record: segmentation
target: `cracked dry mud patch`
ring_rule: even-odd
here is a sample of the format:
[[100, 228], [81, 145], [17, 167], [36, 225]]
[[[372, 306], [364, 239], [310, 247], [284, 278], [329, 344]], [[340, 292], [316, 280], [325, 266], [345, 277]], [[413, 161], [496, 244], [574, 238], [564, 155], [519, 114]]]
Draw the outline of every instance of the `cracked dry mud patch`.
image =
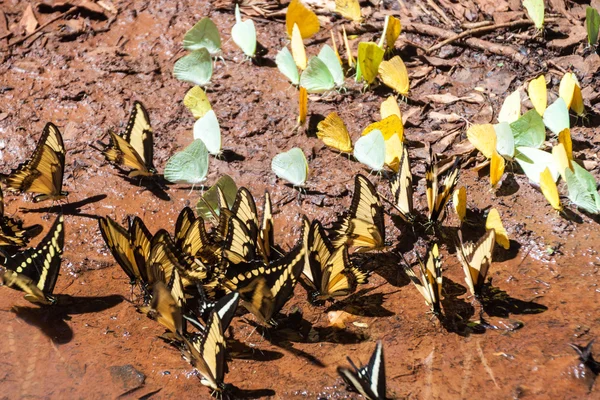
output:
[[[379, 118], [379, 105], [391, 92], [383, 87], [364, 92], [348, 77], [349, 91], [309, 103], [309, 127], [296, 133], [297, 94], [275, 67], [274, 56], [287, 41], [282, 19], [255, 18], [259, 41], [268, 51], [258, 63], [246, 62], [229, 37], [234, 13], [214, 10], [213, 3], [184, 1], [114, 2], [119, 11], [113, 20], [82, 9], [43, 30], [44, 34], [9, 48], [7, 39], [0, 39], [0, 173], [7, 173], [32, 153], [45, 122], [52, 121], [61, 129], [68, 150], [64, 186], [71, 194], [65, 207], [79, 211], [65, 215], [66, 242], [60, 276], [54, 293], [66, 295], [57, 308], [39, 308], [24, 301], [20, 292], [0, 289], [0, 381], [6, 398], [141, 398], [208, 398], [208, 392], [177, 351], [158, 337], [164, 329], [134, 309], [128, 280], [105, 246], [93, 215], [110, 216], [123, 223], [128, 215], [139, 215], [154, 233], [162, 227], [172, 232], [179, 210], [197, 202], [202, 190], [174, 184], [168, 188], [169, 201], [123, 179], [90, 144], [107, 139], [108, 128], [122, 130], [134, 99], [147, 106], [155, 133], [155, 164], [161, 171], [170, 156], [190, 143], [193, 118], [181, 102], [189, 86], [172, 78], [173, 62], [183, 54], [180, 43], [185, 32], [208, 11], [222, 33], [224, 61], [217, 61], [208, 94], [221, 125], [224, 147], [239, 155], [232, 162], [211, 158], [208, 185], [226, 173], [259, 198], [268, 189], [275, 204], [275, 238], [285, 248], [290, 248], [299, 236], [302, 214], [328, 223], [349, 206], [355, 173], [368, 174], [360, 164], [326, 148], [314, 135], [315, 121], [336, 109], [347, 125], [354, 141], [363, 127]], [[427, 312], [427, 306], [401, 270], [396, 252], [413, 250], [409, 229], [386, 216], [386, 234], [392, 248], [356, 259], [366, 269], [374, 270], [367, 284], [338, 306], [356, 317], [343, 331], [328, 326], [327, 307], [311, 307], [300, 284], [283, 312], [293, 314], [288, 325], [274, 333], [255, 330], [251, 313], [235, 319], [231, 327], [233, 357], [225, 380], [248, 392], [248, 398], [352, 398], [335, 371], [338, 365], [346, 365], [346, 355], [365, 364], [379, 338], [384, 342], [388, 395], [394, 398], [595, 398], [594, 378], [576, 379], [577, 356], [567, 343], [587, 344], [599, 332], [598, 220], [577, 211], [570, 221], [556, 213], [522, 173], [508, 173], [497, 192], [490, 190], [487, 174], [480, 177], [471, 164], [461, 173], [460, 184], [467, 187], [471, 224], [464, 227], [464, 236], [472, 241], [481, 233], [484, 209], [498, 208], [512, 241], [508, 252], [497, 247], [490, 273], [494, 287], [505, 292], [509, 299], [497, 307], [493, 321], [520, 321], [524, 327], [513, 332], [490, 331], [466, 335], [441, 326]], [[424, 143], [431, 142], [438, 153], [451, 154], [464, 146], [466, 122], [489, 122], [507, 94], [541, 72], [548, 74], [550, 90], [556, 94], [566, 51], [540, 42], [527, 28], [517, 33], [533, 37], [527, 40], [510, 31], [489, 34], [488, 40], [518, 41], [526, 60], [520, 63], [467, 46], [451, 45], [427, 59], [411, 43], [427, 46], [434, 40], [407, 27], [396, 44], [412, 75], [411, 100], [399, 105], [408, 119], [405, 130], [418, 187], [414, 196], [417, 210], [425, 210]], [[310, 156], [310, 193], [302, 196], [276, 179], [269, 166], [274, 154], [299, 146]], [[450, 239], [443, 239], [444, 292], [449, 310], [461, 316], [472, 313], [461, 268]], [[572, 130], [576, 157], [597, 162], [599, 143], [597, 96], [586, 121], [576, 121]], [[49, 228], [53, 217], [23, 195], [5, 193], [6, 213]], [[571, 56], [591, 97], [598, 87], [597, 62], [588, 53], [581, 64]], [[476, 87], [487, 88], [485, 102], [426, 102], [427, 95], [447, 93], [462, 98]], [[0, 0], [8, 28], [19, 21], [28, 3]], [[65, 7], [47, 10], [34, 9], [41, 24], [69, 9]], [[323, 28], [307, 48], [312, 55], [330, 35]], [[372, 177], [382, 194], [391, 198], [385, 175]], [[409, 25], [418, 19], [404, 11], [417, 6], [410, 3], [396, 12]], [[435, 113], [458, 115], [465, 119], [436, 119]], [[458, 227], [457, 218], [451, 214], [445, 225]], [[360, 40], [371, 40], [377, 34], [365, 32]], [[413, 246], [422, 253], [424, 241]], [[571, 45], [566, 53], [580, 53]]]

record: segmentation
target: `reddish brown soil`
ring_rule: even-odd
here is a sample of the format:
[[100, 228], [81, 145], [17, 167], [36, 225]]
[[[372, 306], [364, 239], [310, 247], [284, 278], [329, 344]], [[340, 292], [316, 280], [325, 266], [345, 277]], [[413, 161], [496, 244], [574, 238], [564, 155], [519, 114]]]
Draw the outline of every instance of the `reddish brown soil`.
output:
[[[72, 193], [64, 206], [67, 234], [63, 263], [55, 293], [65, 295], [54, 309], [32, 307], [17, 291], [0, 289], [0, 379], [3, 398], [117, 398], [137, 398], [157, 391], [152, 398], [207, 398], [209, 394], [177, 351], [157, 337], [164, 329], [138, 312], [130, 302], [130, 285], [105, 246], [92, 215], [108, 215], [123, 222], [127, 215], [139, 215], [153, 232], [163, 227], [171, 231], [181, 208], [196, 203], [202, 191], [175, 185], [168, 189], [169, 200], [162, 200], [149, 191], [125, 181], [90, 144], [104, 138], [109, 128], [121, 130], [134, 100], [141, 100], [148, 108], [155, 132], [155, 163], [161, 170], [170, 156], [190, 142], [193, 118], [181, 102], [190, 86], [171, 77], [173, 62], [183, 54], [180, 50], [183, 34], [210, 9], [206, 4], [164, 1], [122, 3], [117, 19], [101, 33], [107, 22], [88, 15], [86, 32], [64, 39], [55, 27], [33, 42], [8, 49], [2, 40], [0, 74], [0, 172], [6, 173], [30, 155], [45, 123], [50, 120], [62, 129], [68, 152], [64, 188]], [[311, 307], [300, 285], [283, 312], [301, 312], [303, 320], [272, 333], [254, 329], [252, 314], [233, 321], [234, 357], [225, 380], [259, 398], [351, 398], [335, 370], [346, 363], [346, 355], [366, 363], [378, 338], [384, 342], [389, 397], [398, 398], [597, 398], [589, 371], [585, 379], [576, 379], [577, 356], [567, 343], [585, 344], [600, 331], [598, 221], [576, 211], [574, 220], [567, 220], [555, 212], [522, 174], [509, 175], [497, 192], [490, 191], [488, 179], [467, 168], [461, 176], [461, 185], [467, 186], [471, 211], [497, 207], [512, 239], [510, 251], [498, 250], [490, 273], [494, 285], [509, 295], [507, 315], [490, 318], [493, 322], [520, 321], [525, 326], [515, 332], [488, 331], [483, 334], [466, 334], [454, 324], [444, 327], [427, 313], [427, 306], [400, 268], [398, 257], [387, 250], [359, 260], [366, 269], [377, 269], [354, 301], [342, 303], [344, 310], [357, 316], [342, 332], [329, 327], [324, 307]], [[225, 62], [219, 61], [208, 94], [221, 123], [225, 147], [241, 157], [233, 162], [211, 158], [209, 185], [225, 173], [259, 197], [268, 189], [276, 203], [276, 240], [289, 248], [299, 235], [301, 214], [329, 222], [349, 205], [354, 175], [364, 171], [361, 165], [329, 150], [311, 133], [293, 132], [297, 109], [296, 92], [274, 66], [273, 59], [286, 40], [282, 22], [256, 21], [261, 44], [269, 50], [260, 65], [245, 61], [229, 37], [234, 14], [214, 12], [210, 15], [221, 29]], [[525, 67], [467, 49], [456, 54], [455, 68], [437, 70], [437, 79], [425, 79], [411, 94], [411, 99], [447, 91], [460, 97], [476, 86], [487, 88], [495, 111], [508, 91], [539, 72], [546, 72], [547, 64], [537, 58]], [[310, 101], [309, 111], [313, 118], [337, 109], [356, 140], [363, 127], [379, 118], [379, 104], [390, 92], [382, 88], [364, 93], [348, 78], [350, 90], [331, 101]], [[298, 199], [297, 191], [282, 184], [269, 169], [272, 156], [297, 145], [311, 155], [309, 192]], [[453, 246], [443, 246], [446, 305], [449, 313], [469, 314], [470, 304]], [[415, 126], [407, 123], [406, 136], [411, 142], [414, 173], [423, 178], [423, 141], [437, 141], [446, 131], [457, 126], [425, 118]], [[53, 218], [42, 205], [32, 205], [29, 196], [6, 194], [6, 213], [49, 227]], [[591, 127], [578, 124], [572, 129], [577, 157], [594, 160], [598, 150], [597, 119], [591, 110]], [[432, 105], [435, 111], [460, 114], [471, 121], [490, 120], [488, 105], [458, 102], [448, 106]], [[413, 247], [408, 229], [395, 227], [388, 216], [386, 233], [396, 249], [406, 252]], [[146, 376], [144, 385], [122, 379], [115, 368], [129, 364]], [[19, 21], [25, 2], [0, 1], [10, 23]], [[473, 240], [482, 229], [483, 217], [474, 211], [465, 235]], [[418, 210], [425, 210], [424, 180], [420, 180], [416, 195]], [[420, 70], [413, 50], [402, 53], [412, 72]], [[385, 177], [372, 176], [383, 194], [390, 196]], [[414, 43], [432, 40], [403, 33]], [[465, 138], [463, 128], [448, 150]], [[43, 23], [58, 14], [37, 14]], [[557, 92], [558, 77], [554, 74], [550, 90]], [[452, 215], [445, 224], [458, 226]], [[323, 30], [317, 38], [326, 39], [329, 34]], [[18, 212], [20, 206], [38, 212]], [[320, 46], [312, 45], [308, 52], [315, 53]], [[404, 112], [415, 106], [400, 104]], [[423, 252], [423, 241], [415, 247]]]

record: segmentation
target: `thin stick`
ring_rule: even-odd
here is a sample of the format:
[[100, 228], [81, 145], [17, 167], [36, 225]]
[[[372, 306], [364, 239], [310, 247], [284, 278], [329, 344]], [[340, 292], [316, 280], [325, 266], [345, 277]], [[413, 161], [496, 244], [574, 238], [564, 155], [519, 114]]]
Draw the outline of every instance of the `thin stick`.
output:
[[75, 12], [78, 8], [79, 7], [71, 7], [70, 9], [66, 11], [54, 18], [48, 21], [29, 34], [22, 38], [14, 42], [8, 44], [8, 47], [18, 45], [22, 43], [43, 29], [53, 23]]
[[[527, 19], [519, 20], [501, 24], [497, 24], [488, 26], [479, 27], [472, 29], [467, 30], [461, 33], [448, 38], [441, 42], [429, 48], [427, 51], [428, 54], [448, 44], [452, 43], [465, 37], [472, 36], [479, 34], [493, 31], [498, 29], [507, 28], [515, 28], [523, 26], [528, 26], [533, 25], [533, 21]], [[554, 22], [554, 19], [547, 19], [545, 22], [547, 23]]]

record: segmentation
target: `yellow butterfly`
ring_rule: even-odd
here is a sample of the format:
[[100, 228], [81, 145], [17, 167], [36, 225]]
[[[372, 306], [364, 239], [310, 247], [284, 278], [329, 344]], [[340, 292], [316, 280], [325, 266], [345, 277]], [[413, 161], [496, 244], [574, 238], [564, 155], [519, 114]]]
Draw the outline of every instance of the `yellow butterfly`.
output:
[[185, 107], [192, 112], [194, 118], [199, 119], [203, 117], [208, 111], [213, 110], [206, 94], [202, 88], [198, 86], [194, 86], [188, 91], [184, 97], [183, 102]]
[[361, 22], [362, 18], [361, 12], [360, 5], [358, 0], [335, 0], [335, 4], [336, 6], [335, 11], [342, 15], [344, 17], [353, 21], [357, 22]]
[[496, 242], [505, 249], [509, 249], [510, 243], [507, 232], [503, 225], [498, 211], [493, 207], [489, 212], [486, 221], [486, 230], [494, 229], [496, 236]]
[[379, 43], [380, 47], [383, 47], [383, 41], [385, 38], [385, 43], [386, 51], [390, 51], [393, 50], [395, 43], [401, 32], [402, 26], [400, 20], [392, 16], [386, 15], [384, 23], [384, 31]]
[[328, 146], [336, 149], [344, 153], [351, 153], [353, 150], [352, 142], [347, 129], [343, 121], [336, 112], [332, 112], [323, 120], [317, 125], [317, 137], [323, 141]]
[[299, 69], [304, 70], [307, 66], [307, 58], [303, 41], [298, 25], [294, 24], [292, 32], [291, 44], [292, 52], [292, 56], [296, 64]]
[[375, 42], [360, 42], [358, 48], [358, 67], [360, 71], [360, 75], [366, 82], [369, 85], [373, 83], [378, 74], [379, 66], [383, 59], [384, 54], [384, 50], [379, 47]]
[[552, 148], [552, 153], [553, 157], [557, 164], [559, 172], [562, 178], [566, 180], [565, 171], [567, 168], [571, 170], [573, 169], [571, 164], [571, 160], [568, 157], [565, 147], [562, 143], [560, 143]]
[[560, 200], [558, 191], [557, 186], [553, 177], [548, 167], [547, 166], [540, 175], [540, 188], [545, 197], [555, 210], [560, 211], [563, 209]]
[[489, 160], [496, 151], [497, 138], [496, 133], [492, 124], [472, 124], [467, 131], [467, 137], [473, 146], [478, 150]]
[[392, 115], [397, 115], [402, 121], [402, 116], [397, 101], [395, 97], [390, 95], [386, 100], [381, 103], [380, 110], [381, 118], [382, 120]]
[[408, 73], [405, 65], [399, 56], [395, 56], [390, 60], [381, 62], [378, 67], [378, 71], [380, 78], [384, 84], [394, 90], [402, 96], [407, 96], [410, 87]]
[[401, 158], [404, 151], [404, 146], [400, 136], [396, 134], [391, 136], [388, 140], [385, 140], [385, 164], [389, 166], [394, 172], [398, 172], [399, 167]]
[[461, 222], [464, 222], [466, 215], [467, 196], [466, 189], [463, 185], [454, 191], [453, 196], [453, 206], [455, 211]]
[[547, 94], [546, 81], [544, 75], [540, 75], [540, 76], [530, 81], [528, 87], [528, 94], [531, 101], [534, 107], [540, 116], [544, 116], [543, 115], [547, 107]]
[[565, 128], [564, 130], [559, 133], [558, 138], [559, 143], [563, 145], [570, 165], [570, 161], [573, 160], [572, 147], [572, 141], [571, 137], [570, 130], [569, 128]]
[[306, 121], [308, 110], [308, 101], [307, 92], [305, 88], [300, 86], [299, 91], [299, 108], [298, 125], [303, 125]]
[[320, 28], [320, 24], [317, 15], [303, 4], [300, 0], [292, 0], [289, 4], [286, 14], [286, 28], [288, 36], [292, 36], [293, 25], [298, 25], [299, 30], [303, 39], [309, 38], [318, 32]]
[[345, 29], [346, 28], [342, 25], [343, 36], [346, 54], [348, 65], [350, 68], [354, 68], [356, 64], [355, 60], [352, 54], [352, 52]]
[[505, 166], [505, 161], [503, 157], [495, 150], [491, 157], [490, 166], [490, 182], [493, 189], [499, 182], [504, 174]]
[[559, 93], [560, 97], [564, 100], [568, 108], [574, 111], [577, 115], [582, 116], [585, 114], [583, 99], [580, 86], [576, 76], [572, 73], [566, 73], [561, 80], [559, 88]]

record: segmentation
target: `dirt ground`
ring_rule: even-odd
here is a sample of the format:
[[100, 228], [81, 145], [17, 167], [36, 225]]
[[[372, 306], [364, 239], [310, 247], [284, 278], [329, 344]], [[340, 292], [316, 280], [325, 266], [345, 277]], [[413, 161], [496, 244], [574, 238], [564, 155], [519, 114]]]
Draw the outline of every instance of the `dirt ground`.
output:
[[[221, 125], [224, 147], [237, 155], [228, 161], [211, 158], [208, 186], [225, 173], [260, 198], [267, 189], [275, 202], [275, 240], [289, 249], [299, 236], [301, 215], [328, 223], [349, 206], [355, 173], [367, 174], [362, 165], [326, 148], [313, 134], [319, 118], [337, 109], [355, 140], [366, 125], [379, 119], [379, 105], [392, 91], [380, 86], [362, 93], [361, 86], [348, 77], [348, 91], [323, 99], [311, 96], [308, 127], [296, 132], [297, 92], [276, 69], [274, 57], [287, 41], [282, 18], [255, 17], [259, 41], [266, 51], [256, 63], [246, 61], [229, 37], [234, 13], [200, 1], [104, 1], [119, 11], [96, 12], [84, 1], [36, 2], [0, 0], [0, 172], [7, 173], [32, 153], [45, 122], [52, 121], [62, 130], [68, 152], [64, 188], [71, 193], [63, 209], [67, 234], [61, 273], [54, 293], [61, 295], [59, 305], [51, 309], [32, 306], [16, 291], [0, 289], [0, 398], [208, 398], [208, 392], [177, 350], [157, 338], [164, 330], [131, 305], [129, 281], [104, 245], [94, 215], [108, 215], [123, 223], [128, 215], [139, 215], [153, 232], [163, 227], [172, 232], [179, 211], [186, 205], [195, 205], [203, 189], [172, 184], [165, 199], [123, 180], [91, 144], [107, 138], [108, 128], [122, 130], [134, 100], [141, 100], [148, 109], [155, 132], [155, 164], [161, 171], [170, 156], [191, 142], [193, 118], [181, 102], [190, 85], [173, 79], [172, 66], [182, 54], [182, 35], [203, 16], [210, 15], [221, 31], [224, 61], [217, 61], [208, 94]], [[593, 373], [581, 367], [570, 343], [585, 345], [600, 332], [599, 220], [570, 207], [569, 219], [557, 214], [514, 164], [497, 190], [490, 191], [488, 176], [473, 171], [474, 161], [464, 169], [459, 182], [468, 188], [469, 224], [463, 234], [472, 241], [483, 231], [485, 209], [498, 208], [512, 241], [509, 251], [497, 248], [490, 274], [494, 287], [506, 294], [488, 318], [496, 324], [523, 323], [521, 330], [476, 333], [457, 328], [458, 317], [445, 327], [430, 315], [424, 301], [402, 271], [396, 251], [424, 253], [424, 239], [413, 243], [407, 228], [386, 216], [389, 249], [354, 260], [374, 273], [356, 294], [338, 304], [318, 307], [310, 305], [300, 284], [283, 311], [293, 315], [281, 329], [269, 333], [255, 327], [251, 313], [233, 320], [232, 357], [225, 381], [241, 388], [244, 398], [359, 398], [346, 390], [335, 368], [347, 364], [346, 357], [366, 363], [378, 339], [384, 343], [388, 393], [390, 398], [597, 398]], [[422, 2], [383, 2], [382, 8], [400, 17], [405, 27], [395, 47], [412, 74], [409, 100], [401, 103], [414, 173], [419, 182], [415, 196], [417, 210], [425, 210], [424, 143], [431, 142], [436, 152], [449, 156], [466, 152], [466, 123], [491, 122], [506, 95], [541, 73], [546, 74], [552, 99], [556, 97], [563, 69], [576, 71], [583, 86], [588, 118], [571, 121], [575, 155], [599, 178], [597, 154], [600, 146], [599, 57], [587, 49], [581, 34], [583, 5], [556, 1], [543, 35], [529, 27], [492, 31], [479, 39], [516, 48], [512, 57], [482, 51], [472, 41], [456, 43], [426, 56], [422, 50], [441, 39], [423, 34], [421, 25], [444, 27], [444, 19]], [[442, 242], [445, 306], [449, 313], [469, 317], [473, 312], [450, 237], [459, 223], [451, 213]], [[297, 145], [308, 155], [311, 174], [305, 196], [280, 182], [270, 170], [271, 157]], [[53, 218], [46, 205], [30, 203], [30, 196], [5, 193], [6, 213], [49, 228]], [[488, 2], [444, 3], [452, 21], [475, 21], [499, 17]], [[18, 24], [30, 3], [39, 24], [58, 19], [25, 40]], [[308, 52], [315, 55], [339, 21], [328, 17], [323, 30], [308, 42]], [[326, 312], [334, 307], [354, 315], [342, 330], [329, 326]], [[355, 29], [362, 41], [379, 37], [369, 23]], [[386, 175], [370, 177], [382, 193], [390, 198]], [[504, 11], [524, 18], [518, 4], [493, 2]], [[446, 101], [426, 96], [448, 94], [470, 100]], [[378, 7], [372, 7], [373, 26], [382, 20]]]

